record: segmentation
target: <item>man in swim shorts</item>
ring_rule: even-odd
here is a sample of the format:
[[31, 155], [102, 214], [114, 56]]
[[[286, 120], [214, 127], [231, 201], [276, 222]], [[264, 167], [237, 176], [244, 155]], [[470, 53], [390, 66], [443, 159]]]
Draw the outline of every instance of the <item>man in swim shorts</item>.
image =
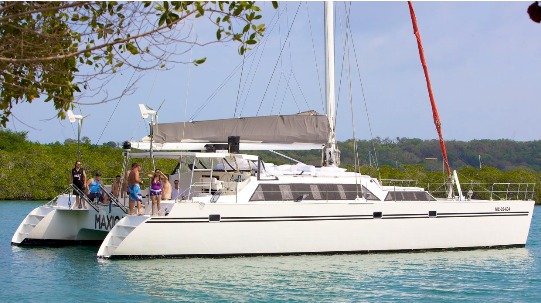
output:
[[134, 208], [136, 201], [137, 203], [137, 214], [142, 215], [141, 206], [142, 198], [140, 194], [140, 186], [143, 182], [140, 178], [140, 171], [141, 169], [139, 163], [133, 163], [132, 168], [129, 174], [128, 179], [129, 204], [129, 215], [135, 215]]

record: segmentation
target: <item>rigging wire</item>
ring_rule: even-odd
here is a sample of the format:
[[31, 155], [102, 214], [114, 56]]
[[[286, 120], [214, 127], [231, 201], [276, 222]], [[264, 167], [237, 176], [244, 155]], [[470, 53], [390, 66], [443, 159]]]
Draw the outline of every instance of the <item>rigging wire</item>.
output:
[[307, 11], [309, 28], [310, 30], [310, 35], [312, 47], [316, 69], [316, 73], [318, 81], [318, 85], [320, 94], [320, 99], [322, 107], [322, 112], [325, 112], [325, 103], [324, 101], [322, 88], [320, 76], [319, 67], [316, 54], [312, 24], [307, 2], [305, 2], [305, 6]]
[[[282, 80], [283, 74], [283, 57], [279, 55], [278, 60], [279, 64], [280, 62], [280, 75], [278, 79], [277, 89], [275, 91], [271, 106], [270, 113], [271, 116], [276, 102], [276, 101], [278, 93], [279, 93], [279, 89], [281, 86], [280, 84]], [[286, 45], [286, 41], [288, 41], [288, 39], [286, 39], [283, 43], [282, 40], [281, 22], [279, 22], [278, 25], [278, 29], [279, 45]], [[286, 17], [286, 24], [288, 24], [287, 15], [288, 17], [287, 10], [288, 5], [286, 5], [284, 9], [285, 11], [284, 13]], [[269, 84], [271, 82], [273, 77], [272, 78], [272, 74], [269, 80]], [[282, 101], [283, 103], [283, 99], [282, 97]], [[279, 18], [280, 20], [280, 15]]]
[[[187, 115], [188, 101], [189, 99], [191, 79], [192, 65], [190, 65], [189, 67], [188, 65], [187, 75], [187, 79], [185, 99], [184, 110], [184, 117], [181, 117], [181, 120], [184, 121], [182, 130], [181, 141], [184, 139], [185, 135], [186, 124], [186, 120], [185, 118]], [[189, 51], [190, 57], [190, 62], [193, 62], [193, 48], [190, 48], [190, 53]], [[194, 22], [190, 32], [194, 31], [195, 25], [196, 27], [196, 22]]]
[[[124, 95], [122, 95], [118, 100], [115, 106], [100, 135], [95, 145], [98, 145], [106, 129], [118, 107]], [[127, 88], [131, 82], [132, 81], [136, 71], [135, 68], [126, 86]], [[141, 57], [139, 64], [140, 62], [141, 64], [142, 59]]]
[[[239, 115], [240, 116], [244, 110], [247, 100], [250, 95], [250, 92], [253, 86], [254, 81], [256, 78], [256, 73], [259, 69], [260, 64], [268, 42], [270, 40], [263, 38], [261, 44], [262, 46], [259, 48], [256, 46], [255, 50], [257, 55], [254, 55], [252, 62], [250, 66], [250, 71], [247, 78], [251, 79], [250, 83], [248, 86], [248, 90], [245, 95]], [[267, 36], [270, 36], [276, 27], [279, 20], [279, 9], [273, 16], [270, 22], [270, 29]], [[255, 62], [257, 57], [258, 57], [256, 66], [253, 70], [253, 75], [252, 70], [254, 62]]]
[[[349, 91], [349, 102], [351, 115], [352, 131], [353, 140], [354, 160], [354, 168], [356, 184], [357, 198], [359, 197], [359, 181], [360, 181], [358, 177], [360, 161], [359, 161], [357, 141], [356, 138], [355, 115], [354, 114], [355, 112], [353, 104], [353, 98], [352, 79], [350, 63], [351, 63], [350, 59], [350, 47], [348, 42], [348, 46], [346, 50], [347, 54], [347, 68]], [[347, 8], [346, 11], [346, 24], [349, 16], [347, 13]], [[362, 187], [360, 187], [361, 191], [361, 196], [363, 196]], [[345, 40], [349, 42], [349, 37]], [[348, 34], [346, 31], [346, 37]]]
[[[276, 71], [277, 66], [279, 61], [282, 56], [282, 54], [286, 44], [284, 43], [280, 51], [278, 59], [274, 67], [269, 81], [265, 90], [262, 98], [255, 116], [258, 116], [263, 102], [267, 93], [268, 90], [273, 77]], [[301, 3], [299, 3], [293, 19], [292, 23], [293, 25], [295, 21], [300, 8]], [[288, 40], [293, 27], [291, 26], [288, 32], [286, 38], [285, 42], [286, 41]]]
[[280, 107], [279, 111], [278, 109], [278, 114], [282, 113], [281, 112], [282, 107], [284, 103], [285, 97], [288, 91], [290, 92], [294, 103], [295, 103], [298, 112], [301, 112], [301, 110], [299, 105], [294, 95], [294, 93], [290, 85], [290, 81], [291, 77], [293, 74], [291, 72], [287, 80], [286, 81], [286, 87], [284, 90], [284, 92], [282, 98], [281, 97], [282, 101]]
[[[211, 94], [200, 107], [196, 109], [194, 113], [189, 119], [189, 121], [193, 121], [210, 103], [218, 94], [225, 86], [236, 73], [243, 63], [241, 61], [232, 71], [219, 85]], [[263, 43], [259, 43], [254, 47], [254, 51], [250, 52], [247, 56], [247, 58], [250, 58], [256, 54], [256, 50], [259, 49], [261, 44], [266, 45], [266, 41], [269, 40], [264, 38], [261, 40], [265, 41]], [[273, 17], [271, 21], [275, 19], [277, 12], [276, 12]]]
[[[350, 6], [346, 12], [347, 16], [346, 21], [347, 20], [346, 28], [348, 32], [351, 37], [351, 47], [353, 52], [353, 56], [355, 61], [356, 68], [358, 75], [361, 89], [361, 93], [365, 109], [366, 116], [369, 130], [371, 139], [372, 150], [373, 150], [375, 166], [379, 173], [379, 164], [375, 144], [373, 132], [368, 108], [366, 96], [364, 88], [363, 79], [360, 72], [359, 62], [356, 50], [355, 43], [353, 36], [351, 32], [350, 18], [351, 2]], [[371, 159], [369, 162], [370, 166], [372, 165]]]
[[[356, 137], [355, 116], [354, 114], [355, 112], [353, 104], [353, 90], [352, 86], [351, 63], [351, 54], [350, 50], [351, 40], [351, 32], [346, 30], [345, 34], [346, 38], [345, 40], [346, 44], [345, 50], [346, 54], [345, 56], [347, 61], [346, 68], [347, 66], [347, 71], [349, 90], [349, 102], [351, 115], [352, 131], [353, 140], [354, 156], [354, 164], [355, 174], [357, 174], [359, 167], [359, 161], [357, 143]], [[346, 28], [349, 28], [349, 11], [347, 6], [348, 5], [344, 3], [345, 18]]]
[[[297, 87], [299, 91], [301, 96], [303, 99], [306, 106], [306, 109], [309, 111], [310, 107], [298, 82], [294, 71], [293, 66], [292, 49], [291, 42], [292, 44], [291, 38], [288, 42], [289, 48], [289, 53], [290, 71], [287, 82], [286, 81], [289, 90], [294, 101], [297, 107], [298, 112], [302, 111], [301, 110], [299, 104], [298, 104], [293, 91], [290, 81], [291, 77], [296, 81]], [[280, 108], [279, 113], [281, 113], [281, 109], [285, 99], [285, 95], [284, 93], [284, 97], [282, 100], [282, 104]], [[293, 26], [293, 22], [292, 25], [290, 26]]]
[[241, 88], [243, 76], [245, 62], [246, 56], [246, 50], [243, 54], [243, 59], [242, 59], [240, 76], [238, 85], [237, 94], [236, 100], [234, 113], [233, 117], [237, 117], [237, 110], [239, 106], [239, 101], [241, 92]]
[[[338, 116], [338, 112], [339, 108], [340, 100], [339, 96], [341, 95], [342, 81], [344, 77], [345, 65], [345, 50], [342, 55], [339, 83], [337, 93], [336, 110], [336, 114], [334, 118], [335, 119], [333, 122], [335, 126], [336, 124], [336, 116]], [[343, 38], [343, 42], [342, 49], [344, 50], [346, 49], [347, 41], [348, 37], [346, 36], [347, 37]], [[340, 29], [342, 29], [343, 24], [342, 23], [342, 18], [339, 18], [339, 25]], [[345, 31], [341, 30], [340, 30], [341, 34]]]
[[241, 64], [237, 65], [233, 70], [220, 84], [198, 109], [196, 109], [194, 113], [189, 119], [189, 121], [194, 121], [195, 117], [199, 115], [218, 93], [224, 88], [227, 83], [234, 75], [241, 66], [242, 62]]
[[[274, 96], [272, 104], [270, 111], [271, 115], [274, 108], [274, 104], [276, 99], [279, 92], [279, 89], [275, 89], [274, 92]], [[281, 87], [282, 75], [281, 73], [280, 76], [278, 79], [278, 81], [277, 88]], [[272, 82], [272, 79], [271, 80]], [[256, 115], [257, 117], [257, 114]]]
[[305, 102], [306, 106], [309, 111], [310, 107], [302, 89], [298, 80], [295, 74], [293, 73], [292, 75], [294, 80], [297, 85], [297, 87], [299, 90], [301, 95]]

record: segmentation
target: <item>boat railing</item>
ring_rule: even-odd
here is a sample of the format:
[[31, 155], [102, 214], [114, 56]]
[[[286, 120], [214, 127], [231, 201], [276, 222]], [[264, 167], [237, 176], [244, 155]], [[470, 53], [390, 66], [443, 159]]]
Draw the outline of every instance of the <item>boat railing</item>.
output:
[[128, 210], [124, 205], [119, 202], [118, 198], [111, 193], [106, 190], [102, 184], [99, 184], [100, 188], [108, 198], [109, 203], [109, 207], [110, 209], [113, 204], [120, 208], [121, 208], [124, 213], [128, 214]]
[[418, 181], [417, 180], [399, 179], [380, 179], [381, 185], [384, 186], [406, 187], [416, 187], [418, 183]]
[[[469, 200], [522, 200], [533, 200], [535, 192], [535, 183], [481, 183], [472, 181], [467, 183], [462, 183], [462, 194]], [[435, 197], [443, 198], [448, 196], [447, 188], [445, 183], [428, 183], [426, 187], [427, 191]]]
[[174, 200], [176, 202], [180, 202], [189, 198], [189, 196], [190, 188], [186, 188], [184, 191], [180, 192]]
[[79, 195], [80, 199], [82, 199], [86, 202], [97, 212], [99, 212], [97, 203], [96, 203], [88, 198], [88, 196], [76, 186], [74, 184], [70, 184], [71, 189]]
[[534, 197], [535, 183], [493, 183], [491, 189], [491, 200], [493, 200], [493, 195], [500, 200], [533, 200]]
[[[69, 186], [58, 195], [48, 202], [46, 205], [51, 206], [56, 206], [58, 201], [58, 198], [63, 195], [69, 195], [69, 198], [70, 202], [68, 203], [68, 207], [72, 208], [71, 203], [71, 195], [75, 196], [74, 193], [77, 193], [81, 199], [85, 199], [83, 200], [88, 203], [94, 210], [98, 211], [97, 207], [94, 202], [89, 199], [86, 194], [83, 193], [78, 187], [73, 184], [70, 184]], [[74, 198], [76, 202], [76, 198], [74, 197]]]

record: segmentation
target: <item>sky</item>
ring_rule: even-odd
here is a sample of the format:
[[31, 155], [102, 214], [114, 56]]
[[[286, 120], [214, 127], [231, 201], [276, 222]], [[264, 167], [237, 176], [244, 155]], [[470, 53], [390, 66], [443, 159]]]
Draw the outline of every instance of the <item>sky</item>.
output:
[[[164, 102], [159, 111], [159, 122], [172, 122], [276, 114], [292, 114], [312, 109], [324, 114], [324, 73], [323, 2], [281, 2], [278, 12], [268, 2], [261, 4], [268, 34], [246, 59], [237, 54], [237, 45], [229, 43], [198, 47], [185, 55], [191, 59], [207, 57], [203, 65], [171, 64], [168, 71], [146, 71], [137, 83], [137, 91], [116, 102], [97, 105], [78, 106], [73, 112], [89, 116], [84, 120], [82, 134], [95, 144], [141, 139], [148, 133], [147, 122], [140, 117], [138, 104], [143, 102], [155, 110]], [[530, 21], [526, 11], [531, 2], [414, 2], [415, 9], [445, 140], [508, 139], [520, 141], [541, 140], [540, 114], [541, 25]], [[337, 105], [337, 140], [383, 138], [408, 138], [437, 139], [424, 77], [406, 2], [351, 2], [349, 31], [345, 25], [345, 6], [350, 3], [335, 2], [335, 34]], [[42, 143], [77, 139], [77, 125], [65, 120], [49, 119], [56, 114], [52, 104], [35, 102], [15, 106], [13, 112], [19, 121], [12, 119], [7, 125], [9, 129], [28, 132], [28, 139]], [[112, 92], [123, 90], [132, 78], [133, 72], [125, 71], [107, 85]], [[213, 36], [216, 30], [206, 25], [196, 25], [194, 29], [200, 37]], [[215, 93], [237, 66], [241, 66], [219, 91]], [[352, 34], [345, 43], [348, 31]]]

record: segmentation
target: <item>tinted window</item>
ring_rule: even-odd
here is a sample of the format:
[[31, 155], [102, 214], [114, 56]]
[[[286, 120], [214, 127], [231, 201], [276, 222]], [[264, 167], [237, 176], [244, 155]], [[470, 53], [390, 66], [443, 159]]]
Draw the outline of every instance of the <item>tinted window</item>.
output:
[[427, 193], [423, 191], [416, 191], [418, 192], [410, 191], [392, 191], [387, 194], [385, 201], [435, 201], [435, 199]]
[[367, 200], [379, 200], [377, 197], [363, 186], [352, 184], [267, 184], [260, 184], [249, 201], [291, 201], [314, 200], [353, 200], [364, 195]]

